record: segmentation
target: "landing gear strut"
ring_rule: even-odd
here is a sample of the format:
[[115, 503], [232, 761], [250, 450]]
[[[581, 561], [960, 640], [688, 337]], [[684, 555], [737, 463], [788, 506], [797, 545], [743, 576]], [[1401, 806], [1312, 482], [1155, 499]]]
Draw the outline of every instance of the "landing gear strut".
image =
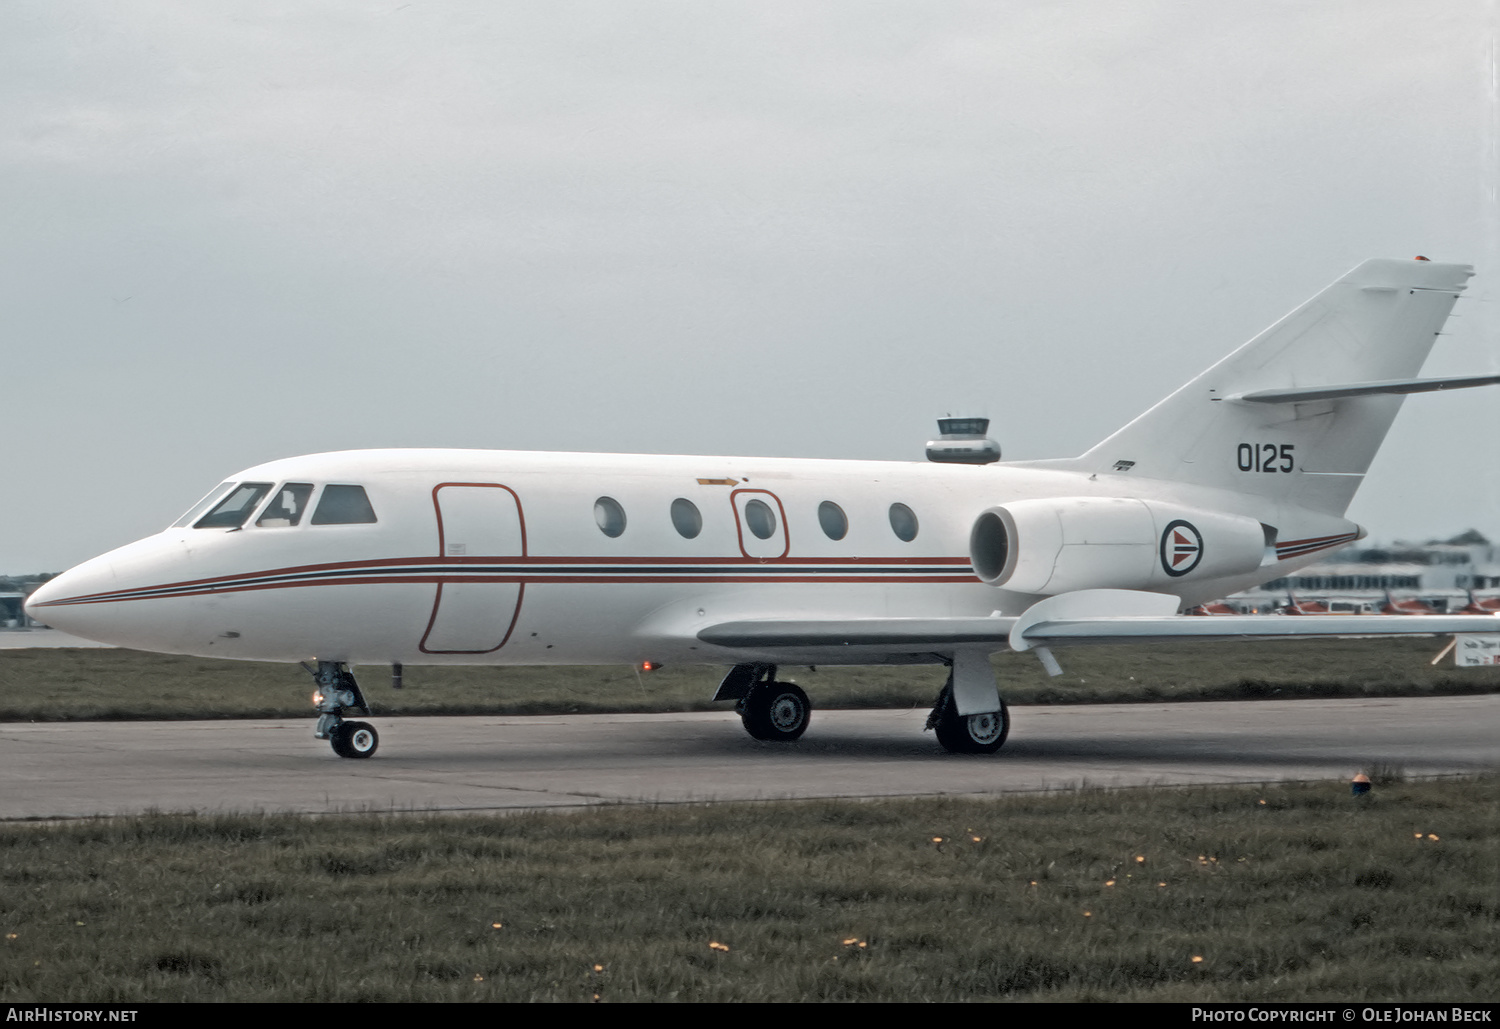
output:
[[315, 729], [315, 738], [329, 740], [335, 753], [344, 758], [368, 758], [377, 751], [379, 740], [376, 730], [367, 723], [342, 719], [349, 708], [358, 707], [367, 717], [372, 712], [347, 665], [341, 662], [319, 661], [315, 670], [310, 669], [318, 686], [313, 696], [315, 708], [321, 713]]
[[800, 737], [810, 722], [811, 707], [805, 692], [794, 684], [775, 681], [776, 666], [764, 664], [737, 665], [723, 681], [714, 699], [737, 699], [735, 710], [740, 714], [746, 731], [756, 740], [790, 742]]
[[973, 714], [966, 716], [959, 715], [954, 695], [954, 675], [950, 666], [950, 674], [929, 715], [925, 728], [934, 730], [940, 744], [951, 753], [989, 754], [999, 750], [1007, 738], [1009, 727], [1008, 710], [1002, 698], [998, 711]]

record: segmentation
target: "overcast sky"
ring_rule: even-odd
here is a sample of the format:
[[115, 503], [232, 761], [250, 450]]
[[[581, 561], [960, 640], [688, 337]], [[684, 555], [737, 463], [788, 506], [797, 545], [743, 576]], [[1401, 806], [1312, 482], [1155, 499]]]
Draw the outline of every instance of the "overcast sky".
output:
[[[1423, 374], [1500, 373], [1496, 1], [842, 3], [148, 2], [9, 0], [0, 7], [0, 276], [5, 433], [0, 572], [54, 571], [161, 528], [234, 470], [272, 458], [343, 448], [410, 446], [919, 459], [941, 413], [986, 413], [1008, 459], [1079, 453], [1365, 258], [1415, 256], [1474, 263], [1480, 271]], [[1500, 393], [1412, 397], [1349, 514], [1380, 539], [1500, 531]]]

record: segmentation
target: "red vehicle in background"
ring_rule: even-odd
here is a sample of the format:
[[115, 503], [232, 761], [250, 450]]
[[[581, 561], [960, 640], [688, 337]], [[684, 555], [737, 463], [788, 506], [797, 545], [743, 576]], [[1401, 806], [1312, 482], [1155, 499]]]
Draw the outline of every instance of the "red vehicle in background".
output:
[[1467, 593], [1469, 603], [1459, 611], [1452, 613], [1465, 614], [1494, 614], [1500, 611], [1500, 597], [1477, 598], [1471, 588]]
[[1431, 607], [1418, 599], [1396, 600], [1388, 590], [1385, 594], [1385, 603], [1380, 610], [1382, 614], [1393, 615], [1430, 615], [1438, 613]]
[[1280, 614], [1296, 616], [1325, 615], [1333, 614], [1328, 605], [1318, 601], [1299, 601], [1292, 592], [1288, 590], [1288, 604], [1280, 610]]
[[1237, 615], [1242, 613], [1223, 601], [1216, 601], [1199, 605], [1184, 612], [1185, 615], [1194, 616]]

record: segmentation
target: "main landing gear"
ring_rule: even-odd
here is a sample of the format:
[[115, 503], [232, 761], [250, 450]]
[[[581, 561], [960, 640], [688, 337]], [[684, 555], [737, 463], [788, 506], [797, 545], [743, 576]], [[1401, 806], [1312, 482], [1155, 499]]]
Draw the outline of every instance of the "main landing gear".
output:
[[736, 665], [722, 682], [714, 700], [737, 699], [736, 712], [740, 714], [746, 731], [756, 740], [790, 742], [800, 737], [810, 722], [811, 707], [805, 692], [794, 684], [775, 681], [776, 666], [765, 664]]
[[934, 731], [940, 744], [951, 753], [989, 754], [997, 752], [1003, 745], [1007, 737], [1009, 728], [1008, 710], [1003, 700], [999, 699], [999, 711], [960, 716], [954, 694], [954, 673], [950, 665], [949, 676], [928, 717], [926, 728]]
[[357, 707], [367, 716], [371, 714], [370, 708], [347, 665], [341, 662], [319, 661], [315, 670], [310, 668], [317, 685], [313, 698], [315, 708], [321, 713], [315, 731], [315, 738], [329, 740], [335, 753], [341, 757], [354, 759], [370, 757], [377, 751], [379, 740], [376, 730], [366, 722], [344, 720], [343, 716], [351, 707]]
[[[995, 754], [1005, 743], [1009, 728], [1008, 708], [998, 695], [987, 656], [962, 653], [949, 660], [949, 676], [927, 719], [926, 728], [935, 731], [939, 743], [951, 753]], [[757, 740], [790, 742], [800, 737], [809, 724], [811, 709], [806, 693], [794, 684], [776, 681], [776, 665], [766, 664], [744, 664], [735, 666], [722, 681], [713, 700], [737, 700], [735, 711], [740, 714], [746, 731]], [[994, 705], [997, 709], [960, 716], [957, 685], [960, 680], [970, 708]]]

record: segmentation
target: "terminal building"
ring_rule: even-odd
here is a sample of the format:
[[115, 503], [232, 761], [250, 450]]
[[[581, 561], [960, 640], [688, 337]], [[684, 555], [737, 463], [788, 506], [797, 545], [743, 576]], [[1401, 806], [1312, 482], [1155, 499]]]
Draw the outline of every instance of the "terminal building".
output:
[[43, 576], [38, 579], [24, 579], [19, 581], [0, 575], [0, 628], [27, 628], [37, 624], [27, 614], [24, 608], [25, 599], [49, 576]]
[[0, 627], [28, 627], [31, 623], [23, 608], [26, 593], [17, 591], [0, 590]]
[[1227, 602], [1238, 609], [1266, 613], [1286, 606], [1294, 594], [1297, 601], [1324, 602], [1336, 611], [1378, 611], [1390, 596], [1400, 600], [1418, 599], [1438, 613], [1461, 610], [1470, 602], [1469, 591], [1493, 597], [1500, 588], [1500, 548], [1472, 529], [1453, 539], [1419, 544], [1400, 542], [1387, 546], [1363, 546], [1357, 543], [1335, 552], [1327, 559], [1228, 598]]

